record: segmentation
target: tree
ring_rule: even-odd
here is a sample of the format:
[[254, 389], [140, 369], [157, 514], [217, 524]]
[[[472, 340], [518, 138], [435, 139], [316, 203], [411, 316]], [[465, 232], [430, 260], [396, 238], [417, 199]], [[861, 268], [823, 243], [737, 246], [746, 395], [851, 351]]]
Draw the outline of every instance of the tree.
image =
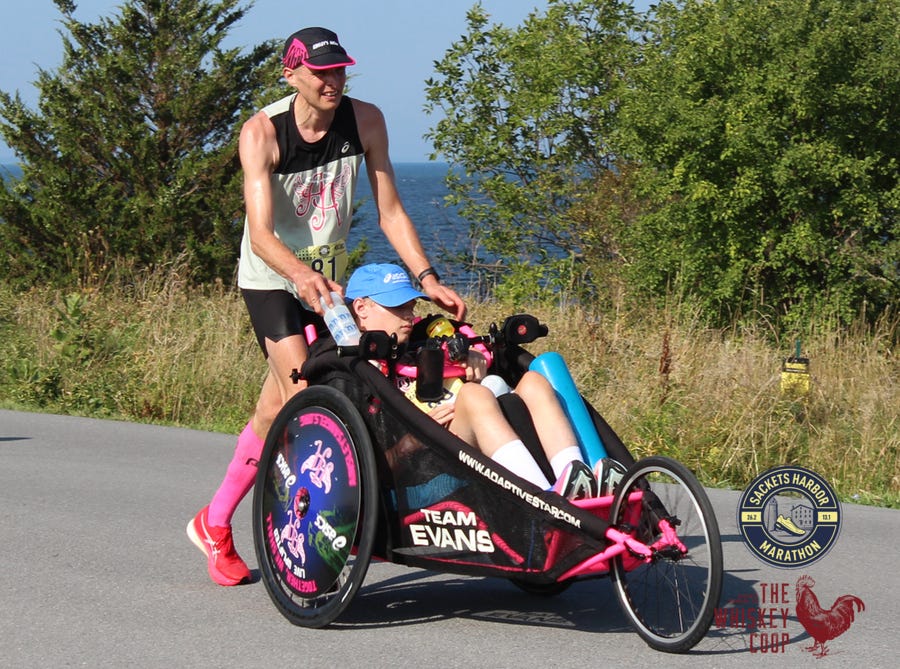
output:
[[443, 156], [454, 168], [447, 177], [453, 203], [459, 206], [462, 216], [471, 222], [471, 235], [488, 252], [488, 263], [479, 269], [506, 274], [506, 290], [514, 297], [535, 297], [537, 282], [547, 290], [590, 288], [590, 258], [604, 258], [615, 252], [605, 231], [611, 222], [605, 212], [586, 206], [586, 199], [595, 198], [598, 184], [606, 184], [616, 153], [608, 140], [616, 124], [617, 99], [637, 51], [630, 33], [639, 23], [629, 3], [612, 0], [550, 0], [545, 14], [532, 13], [518, 30], [489, 24], [489, 17], [479, 4], [467, 14], [468, 30], [435, 65], [435, 76], [426, 82], [427, 112], [441, 115], [430, 135], [437, 156]]
[[622, 236], [630, 285], [654, 296], [673, 288], [699, 298], [709, 311], [726, 317], [762, 308], [793, 320], [824, 309], [846, 321], [865, 307], [875, 314], [900, 299], [900, 239], [898, 171], [900, 136], [897, 129], [900, 95], [900, 6], [899, 0], [783, 0], [762, 2], [745, 0], [662, 2], [631, 91], [624, 99], [619, 117], [627, 154], [641, 165], [639, 183], [647, 208]]
[[275, 82], [274, 43], [260, 44], [246, 53], [221, 46], [230, 29], [247, 12], [234, 0], [127, 0], [114, 18], [103, 18], [94, 25], [75, 20], [73, 0], [53, 0], [63, 16], [63, 63], [54, 73], [40, 68], [36, 84], [39, 94], [38, 112], [27, 108], [19, 96], [0, 91], [0, 132], [17, 156], [23, 171], [21, 180], [0, 186], [0, 266], [6, 276], [28, 282], [91, 283], [103, 280], [116, 266], [149, 267], [187, 253], [198, 280], [232, 276], [241, 215], [241, 191], [236, 153], [236, 127], [264, 87]]

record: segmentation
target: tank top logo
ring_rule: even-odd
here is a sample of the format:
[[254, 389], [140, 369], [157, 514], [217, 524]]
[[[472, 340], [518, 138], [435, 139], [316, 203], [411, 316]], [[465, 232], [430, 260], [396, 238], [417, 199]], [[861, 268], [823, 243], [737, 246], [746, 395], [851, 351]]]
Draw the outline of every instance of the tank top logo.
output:
[[335, 216], [338, 228], [342, 225], [340, 204], [348, 190], [351, 180], [351, 170], [349, 165], [344, 164], [338, 174], [334, 177], [328, 170], [321, 170], [315, 173], [306, 181], [298, 181], [294, 192], [295, 212], [298, 218], [307, 218], [312, 231], [319, 231], [326, 227], [329, 216]]

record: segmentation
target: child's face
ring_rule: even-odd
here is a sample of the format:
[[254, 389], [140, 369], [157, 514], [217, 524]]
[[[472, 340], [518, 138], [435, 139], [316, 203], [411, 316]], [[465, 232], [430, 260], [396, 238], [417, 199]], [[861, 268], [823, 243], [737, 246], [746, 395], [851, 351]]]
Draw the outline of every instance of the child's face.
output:
[[361, 331], [384, 331], [389, 334], [396, 334], [399, 343], [404, 343], [408, 341], [412, 328], [415, 314], [416, 298], [396, 307], [385, 307], [368, 298], [358, 298], [352, 303], [356, 314], [358, 323]]

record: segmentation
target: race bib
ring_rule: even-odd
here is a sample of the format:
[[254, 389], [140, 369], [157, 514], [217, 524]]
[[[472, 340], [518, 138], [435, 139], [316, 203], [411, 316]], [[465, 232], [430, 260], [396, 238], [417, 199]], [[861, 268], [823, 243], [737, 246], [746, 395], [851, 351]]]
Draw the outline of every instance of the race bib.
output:
[[315, 271], [336, 282], [340, 282], [343, 278], [348, 265], [348, 255], [345, 241], [341, 240], [330, 244], [315, 245], [293, 251], [296, 257], [307, 264]]

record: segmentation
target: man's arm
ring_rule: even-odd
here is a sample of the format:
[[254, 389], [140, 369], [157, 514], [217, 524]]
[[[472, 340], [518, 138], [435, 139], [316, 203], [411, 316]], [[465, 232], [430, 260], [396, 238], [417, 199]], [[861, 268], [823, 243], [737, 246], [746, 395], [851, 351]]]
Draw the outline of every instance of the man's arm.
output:
[[[379, 224], [386, 237], [412, 274], [417, 277], [431, 266], [414, 225], [405, 210], [396, 188], [394, 173], [389, 157], [387, 132], [384, 118], [380, 110], [372, 104], [354, 100], [354, 109], [361, 139], [364, 147], [366, 167], [379, 219]], [[466, 305], [455, 291], [441, 284], [434, 275], [428, 275], [421, 280], [422, 289], [435, 303], [461, 320], [465, 317]]]
[[319, 296], [324, 295], [330, 304], [329, 291], [334, 290], [341, 293], [342, 289], [338, 283], [329, 280], [298, 259], [283, 242], [277, 238], [274, 231], [273, 206], [271, 176], [279, 159], [274, 127], [266, 115], [259, 112], [243, 125], [239, 140], [239, 154], [244, 177], [244, 195], [251, 246], [254, 253], [276, 272], [294, 284], [300, 297], [312, 308], [321, 313]]

